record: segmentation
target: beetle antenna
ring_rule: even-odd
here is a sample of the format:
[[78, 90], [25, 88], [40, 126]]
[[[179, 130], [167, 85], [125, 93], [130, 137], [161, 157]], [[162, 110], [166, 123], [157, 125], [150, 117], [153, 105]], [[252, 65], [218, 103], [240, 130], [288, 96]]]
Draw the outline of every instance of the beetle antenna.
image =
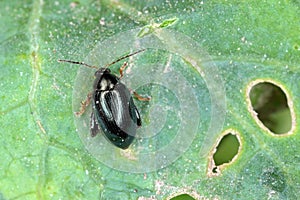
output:
[[142, 49], [140, 50], [139, 50], [130, 54], [123, 56], [114, 61], [110, 63], [105, 65], [104, 68], [108, 68], [110, 66], [124, 59], [132, 56], [141, 52], [145, 51], [147, 49]]
[[[121, 57], [114, 61], [110, 63], [105, 65], [104, 68], [107, 68], [112, 65], [124, 59], [132, 56], [141, 52], [145, 51], [147, 49], [142, 49], [140, 50], [139, 50], [135, 52]], [[69, 60], [60, 59], [57, 61], [61, 62], [65, 62], [75, 64], [81, 65], [91, 68], [95, 69], [99, 69], [99, 67], [94, 66], [86, 64], [87, 63], [75, 61]]]
[[83, 62], [74, 61], [68, 60], [59, 59], [58, 61], [61, 62], [66, 62], [74, 64], [82, 65], [90, 68], [97, 69], [98, 69], [98, 67], [89, 65]]

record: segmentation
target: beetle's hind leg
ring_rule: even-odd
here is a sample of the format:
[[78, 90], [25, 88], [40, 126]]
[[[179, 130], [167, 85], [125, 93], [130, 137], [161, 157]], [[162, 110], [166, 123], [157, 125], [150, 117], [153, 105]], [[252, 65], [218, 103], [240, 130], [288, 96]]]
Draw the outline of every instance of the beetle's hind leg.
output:
[[90, 104], [92, 96], [92, 95], [91, 91], [90, 93], [88, 93], [86, 100], [81, 102], [81, 106], [79, 111], [77, 112], [75, 112], [76, 117], [77, 116], [81, 116], [85, 111], [87, 106]]

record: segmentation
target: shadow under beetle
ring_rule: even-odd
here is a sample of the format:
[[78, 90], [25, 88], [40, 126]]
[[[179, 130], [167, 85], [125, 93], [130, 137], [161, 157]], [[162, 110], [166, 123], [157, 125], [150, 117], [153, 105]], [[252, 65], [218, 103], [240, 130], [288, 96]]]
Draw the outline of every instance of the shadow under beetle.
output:
[[[95, 73], [95, 80], [93, 86], [93, 91], [87, 95], [87, 99], [81, 103], [80, 111], [75, 113], [78, 116], [82, 115], [85, 111], [86, 108], [92, 100], [93, 109], [90, 120], [90, 132], [92, 137], [96, 136], [99, 131], [99, 124], [102, 129], [107, 139], [116, 146], [122, 149], [127, 149], [133, 141], [135, 137], [137, 128], [142, 124], [141, 118], [139, 112], [134, 104], [132, 96], [129, 90], [120, 80], [123, 76], [123, 72], [127, 65], [126, 61], [121, 67], [119, 71], [120, 73], [120, 78], [113, 74], [112, 74], [108, 67], [124, 59], [132, 56], [146, 50], [143, 49], [124, 56], [100, 68], [86, 64], [87, 63], [68, 60], [57, 60], [60, 62], [67, 62], [69, 63], [83, 65], [87, 67], [97, 69]], [[140, 100], [149, 102], [150, 98], [146, 98], [139, 95], [135, 92], [133, 92], [134, 96]]]

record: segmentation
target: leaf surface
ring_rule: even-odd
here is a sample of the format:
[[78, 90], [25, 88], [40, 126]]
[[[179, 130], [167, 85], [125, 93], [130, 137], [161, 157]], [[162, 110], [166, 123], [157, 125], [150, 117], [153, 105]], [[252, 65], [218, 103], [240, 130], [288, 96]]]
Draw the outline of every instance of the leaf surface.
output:
[[[299, 117], [300, 34], [299, 1], [253, 1], [249, 2], [231, 1], [182, 1], [178, 2], [146, 1], [21, 1], [12, 1], [0, 1], [0, 63], [1, 69], [0, 150], [2, 157], [0, 165], [0, 199], [164, 199], [186, 193], [196, 199], [206, 198], [213, 199], [296, 199], [300, 190], [300, 139], [298, 125]], [[88, 130], [88, 125], [81, 129], [88, 120], [91, 106], [81, 121], [73, 115], [92, 87], [94, 70], [57, 62], [58, 59], [69, 59], [102, 66], [125, 54], [144, 46], [148, 48], [147, 52], [128, 59], [129, 67], [123, 80], [130, 87], [142, 94], [149, 94], [152, 98], [150, 102], [135, 102], [142, 114], [143, 126], [138, 132], [143, 138], [138, 138], [127, 153], [119, 150], [108, 151], [92, 143], [84, 141], [81, 130]], [[247, 101], [247, 86], [256, 79], [271, 80], [281, 85], [288, 94], [293, 105], [296, 127], [291, 135], [279, 137], [273, 136], [259, 126], [249, 111]], [[236, 160], [222, 171], [222, 176], [207, 177], [209, 155], [218, 138], [227, 129], [234, 129], [242, 139], [241, 149]], [[125, 38], [134, 32], [138, 42], [129, 46], [131, 38]], [[117, 74], [123, 61], [112, 66], [112, 71]], [[126, 172], [117, 170], [128, 165]], [[148, 153], [154, 157], [138, 157]], [[161, 148], [166, 157], [159, 157]], [[173, 154], [175, 159], [165, 163]], [[116, 156], [111, 160], [110, 153]]]

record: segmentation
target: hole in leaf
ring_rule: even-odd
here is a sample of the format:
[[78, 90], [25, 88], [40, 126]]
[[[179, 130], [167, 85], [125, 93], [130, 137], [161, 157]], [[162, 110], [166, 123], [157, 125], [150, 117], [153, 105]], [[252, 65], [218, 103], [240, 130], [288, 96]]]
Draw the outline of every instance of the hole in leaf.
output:
[[196, 200], [194, 198], [187, 194], [181, 194], [177, 196], [170, 199], [171, 200]]
[[257, 117], [264, 126], [272, 132], [276, 134], [282, 134], [286, 133], [290, 131], [292, 127], [292, 121], [291, 112], [288, 105], [286, 95], [281, 88], [272, 83], [268, 82], [260, 82], [252, 87], [249, 94], [251, 103], [253, 110], [257, 113]]
[[218, 170], [217, 172], [218, 168], [216, 167], [215, 166], [212, 170], [213, 173], [218, 173]]
[[207, 171], [207, 176], [210, 177], [217, 176], [221, 175], [223, 169], [228, 166], [232, 164], [237, 158], [237, 156], [241, 150], [242, 146], [241, 138], [239, 132], [233, 129], [227, 129], [227, 130], [223, 132], [219, 138], [217, 140], [209, 156], [208, 166]]
[[[239, 144], [240, 145], [236, 135], [230, 133], [224, 136], [223, 137], [216, 148], [217, 148], [217, 151], [214, 153], [213, 158], [216, 166], [222, 165], [222, 164], [231, 162], [231, 161], [238, 152], [239, 148]], [[217, 170], [214, 168], [213, 167], [213, 172]]]

